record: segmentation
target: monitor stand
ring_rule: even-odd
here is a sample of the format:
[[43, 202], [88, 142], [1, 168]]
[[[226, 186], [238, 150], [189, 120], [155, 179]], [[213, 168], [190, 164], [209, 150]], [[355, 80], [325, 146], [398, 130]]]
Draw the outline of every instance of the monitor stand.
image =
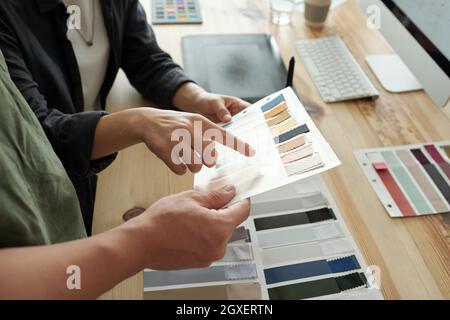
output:
[[393, 93], [397, 93], [421, 90], [424, 88], [422, 86], [408, 68], [403, 62], [398, 55], [392, 54], [375, 54], [373, 55], [367, 55], [365, 59], [371, 69], [374, 73], [385, 90]]

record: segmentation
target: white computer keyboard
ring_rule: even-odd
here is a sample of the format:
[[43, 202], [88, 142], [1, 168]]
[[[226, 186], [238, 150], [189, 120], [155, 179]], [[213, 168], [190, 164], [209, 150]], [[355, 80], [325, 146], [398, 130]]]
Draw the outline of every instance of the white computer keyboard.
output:
[[325, 102], [334, 102], [361, 98], [374, 97], [378, 97], [378, 92], [365, 74], [344, 43], [339, 37], [328, 37], [319, 39], [299, 41], [295, 45], [297, 50], [307, 70]]

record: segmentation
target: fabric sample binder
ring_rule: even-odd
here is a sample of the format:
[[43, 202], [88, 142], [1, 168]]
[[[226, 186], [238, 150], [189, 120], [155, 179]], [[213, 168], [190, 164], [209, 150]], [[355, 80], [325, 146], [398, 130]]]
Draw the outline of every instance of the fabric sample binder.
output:
[[215, 93], [236, 96], [250, 102], [255, 102], [272, 93], [283, 89], [286, 84], [287, 72], [278, 51], [278, 47], [270, 34], [249, 34], [227, 35], [221, 34], [219, 35], [199, 35], [182, 37], [182, 46], [184, 67], [188, 75], [201, 86], [207, 90]]

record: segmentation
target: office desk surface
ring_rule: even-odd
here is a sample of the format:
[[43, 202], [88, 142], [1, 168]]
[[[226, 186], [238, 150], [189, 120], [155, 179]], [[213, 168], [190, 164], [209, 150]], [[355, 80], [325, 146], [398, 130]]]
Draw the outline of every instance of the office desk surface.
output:
[[[381, 280], [383, 295], [388, 299], [450, 299], [450, 216], [439, 215], [400, 219], [391, 219], [385, 211], [353, 156], [353, 149], [398, 145], [450, 139], [450, 106], [439, 110], [424, 92], [391, 94], [383, 90], [364, 62], [364, 56], [368, 53], [388, 53], [392, 50], [379, 33], [366, 28], [366, 20], [356, 3], [350, 1], [331, 12], [325, 28], [320, 31], [313, 31], [305, 27], [301, 12], [295, 14], [291, 25], [278, 27], [270, 24], [268, 1], [254, 0], [223, 0], [201, 1], [204, 18], [204, 25], [160, 26], [154, 27], [161, 47], [169, 52], [178, 63], [182, 61], [180, 40], [183, 35], [215, 33], [246, 33], [269, 32], [273, 34], [278, 43], [283, 58], [286, 64], [291, 56], [296, 56], [298, 63], [296, 68], [294, 85], [301, 94], [314, 120], [343, 163], [340, 167], [323, 175], [340, 209], [351, 232], [369, 265], [378, 265], [381, 269]], [[136, 206], [147, 207], [160, 198], [192, 187], [193, 175], [178, 177], [170, 173], [163, 164], [141, 144], [121, 152], [115, 162], [106, 170], [100, 174], [97, 191], [93, 232], [98, 233], [112, 228], [122, 223], [121, 216], [127, 210]], [[324, 104], [294, 49], [293, 42], [298, 39], [313, 38], [339, 34], [380, 92], [380, 98], [374, 101], [369, 100], [330, 104]], [[112, 112], [126, 108], [149, 105], [131, 88], [123, 73], [119, 75], [108, 101], [108, 110]], [[110, 299], [142, 299], [142, 274], [138, 274], [122, 283], [102, 297]], [[143, 1], [146, 10], [150, 10], [150, 1]]]

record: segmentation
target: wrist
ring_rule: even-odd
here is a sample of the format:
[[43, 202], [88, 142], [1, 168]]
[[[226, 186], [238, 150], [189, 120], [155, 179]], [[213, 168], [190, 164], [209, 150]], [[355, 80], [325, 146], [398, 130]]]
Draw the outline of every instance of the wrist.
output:
[[148, 130], [149, 126], [152, 127], [151, 123], [155, 118], [155, 116], [148, 116], [156, 110], [152, 108], [137, 108], [135, 109], [129, 110], [130, 112], [128, 119], [127, 127], [130, 128], [132, 137], [136, 142], [136, 144], [145, 142], [146, 133]]
[[134, 274], [148, 267], [147, 259], [149, 248], [148, 235], [145, 234], [151, 231], [140, 223], [136, 223], [138, 219], [131, 219], [136, 221], [130, 221], [113, 230], [114, 234], [113, 236], [114, 240], [112, 241], [117, 249], [119, 255], [123, 255], [130, 269], [130, 274]]
[[193, 113], [197, 113], [201, 103], [203, 96], [208, 93], [202, 88], [194, 83], [190, 82], [182, 85], [176, 92], [172, 100], [172, 104], [179, 109], [184, 111]]

